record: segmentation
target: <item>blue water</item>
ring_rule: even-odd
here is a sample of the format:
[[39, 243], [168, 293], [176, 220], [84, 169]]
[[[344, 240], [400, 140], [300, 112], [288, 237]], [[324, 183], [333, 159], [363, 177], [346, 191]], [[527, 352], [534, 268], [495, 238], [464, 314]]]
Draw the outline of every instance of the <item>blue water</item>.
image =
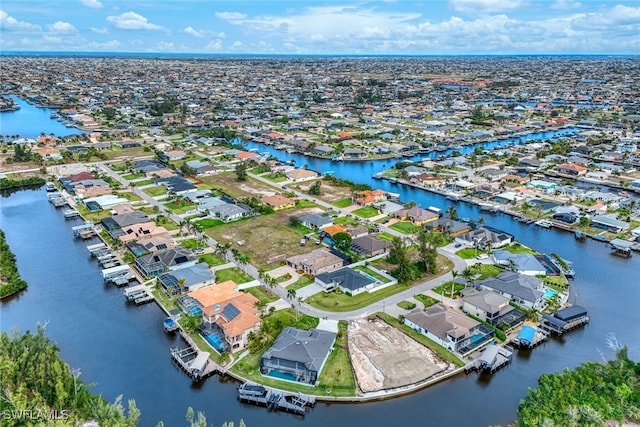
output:
[[267, 375], [272, 377], [290, 381], [296, 381], [296, 377], [293, 374], [277, 370], [273, 370]]
[[558, 292], [552, 289], [547, 289], [543, 295], [543, 298], [548, 300], [554, 297]]
[[21, 107], [19, 110], [0, 113], [0, 136], [7, 136], [11, 137], [16, 135], [20, 137], [31, 138], [35, 139], [42, 133], [59, 137], [82, 134], [86, 132], [79, 129], [66, 127], [63, 123], [49, 116], [57, 110], [46, 108], [41, 108], [29, 103], [18, 97], [11, 95], [10, 97]]
[[483, 340], [484, 338], [484, 336], [480, 334], [476, 334], [472, 336], [471, 336], [469, 340], [470, 340], [470, 344], [474, 344], [478, 342]]
[[205, 336], [205, 340], [210, 344], [217, 350], [220, 351], [224, 351], [225, 347], [218, 335], [212, 333]]

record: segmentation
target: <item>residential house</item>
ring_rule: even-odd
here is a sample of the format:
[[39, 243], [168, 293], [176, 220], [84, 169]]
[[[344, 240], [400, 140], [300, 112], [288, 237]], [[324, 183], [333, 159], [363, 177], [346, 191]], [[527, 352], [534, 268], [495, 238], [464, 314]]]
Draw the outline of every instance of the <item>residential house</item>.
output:
[[272, 208], [276, 211], [290, 208], [295, 207], [295, 201], [284, 196], [279, 194], [275, 194], [277, 195], [263, 197], [262, 200], [261, 198], [262, 203]]
[[504, 179], [508, 174], [507, 170], [503, 170], [492, 168], [488, 168], [480, 171], [478, 172], [483, 175], [490, 181], [498, 181]]
[[352, 239], [351, 250], [359, 256], [364, 257], [372, 257], [386, 253], [391, 245], [389, 241], [381, 239], [372, 235], [367, 235]]
[[538, 310], [544, 308], [545, 304], [543, 296], [545, 289], [542, 280], [535, 277], [519, 274], [515, 272], [502, 272], [497, 276], [478, 281], [474, 285], [478, 288], [492, 290], [507, 297], [512, 301], [528, 309], [534, 308]]
[[360, 271], [345, 267], [340, 269], [315, 275], [315, 283], [322, 287], [324, 292], [328, 292], [339, 289], [346, 294], [356, 295], [362, 292], [368, 291], [375, 287], [378, 282], [377, 280], [367, 275], [362, 274]]
[[443, 184], [445, 182], [445, 178], [435, 175], [427, 173], [422, 173], [416, 176], [412, 179], [417, 181], [424, 186], [428, 186], [429, 187]]
[[493, 259], [496, 264], [509, 268], [518, 273], [524, 275], [531, 276], [546, 275], [547, 271], [534, 255], [525, 253], [513, 253], [503, 250], [494, 250], [492, 254]]
[[158, 282], [166, 294], [170, 296], [176, 295], [181, 293], [193, 291], [193, 290], [214, 284], [216, 279], [215, 275], [206, 263], [199, 263], [192, 266], [182, 268], [162, 274], [158, 276]]
[[470, 350], [476, 348], [479, 344], [489, 342], [493, 336], [493, 331], [475, 320], [454, 309], [446, 306], [440, 302], [423, 310], [415, 310], [405, 315], [405, 319], [404, 323], [419, 333], [422, 334], [451, 351], [462, 353], [466, 353]]
[[291, 381], [312, 385], [316, 384], [325, 363], [332, 349], [336, 337], [336, 333], [315, 329], [311, 329], [307, 331], [290, 327], [286, 327], [279, 335], [274, 343], [263, 355], [260, 362], [260, 371], [262, 375], [271, 376], [282, 379], [283, 375], [290, 377]]
[[163, 185], [167, 188], [169, 192], [178, 195], [183, 195], [187, 193], [192, 192], [198, 191], [197, 187], [190, 181], [181, 176], [176, 175], [168, 177], [164, 178], [155, 178], [155, 185]]
[[34, 152], [41, 156], [44, 161], [52, 161], [61, 160], [62, 156], [58, 148], [42, 148], [38, 149], [37, 148]]
[[251, 216], [254, 212], [247, 206], [239, 204], [235, 204], [225, 203], [225, 204], [213, 206], [209, 206], [207, 209], [211, 217], [220, 219], [225, 222], [229, 222], [238, 220], [246, 216]]
[[350, 149], [345, 149], [342, 154], [343, 155], [345, 159], [363, 159], [367, 157], [367, 152], [363, 150], [355, 148], [348, 148]]
[[375, 190], [370, 190], [360, 191], [354, 194], [352, 201], [356, 204], [362, 206], [367, 206], [375, 203], [387, 201], [387, 193], [382, 190], [377, 189]]
[[571, 163], [564, 163], [556, 166], [556, 171], [561, 174], [572, 176], [581, 176], [586, 174], [588, 169], [582, 165]]
[[259, 315], [259, 311], [256, 306], [257, 298], [249, 293], [239, 291], [235, 282], [230, 280], [218, 284], [209, 286], [188, 293], [188, 295], [198, 301], [202, 306], [202, 324], [200, 328], [201, 334], [220, 352], [228, 351], [235, 352], [243, 350], [248, 346], [249, 336], [252, 332], [258, 332], [261, 325], [261, 319]]
[[121, 233], [119, 233], [118, 238], [121, 242], [125, 243], [133, 241], [137, 241], [140, 243], [153, 237], [164, 236], [170, 237], [169, 232], [164, 227], [156, 225], [155, 222], [151, 221], [150, 222], [138, 223], [128, 226], [120, 228]]
[[318, 229], [333, 224], [333, 219], [330, 217], [318, 214], [309, 214], [299, 218], [300, 223], [305, 226], [312, 229]]
[[286, 260], [287, 264], [296, 270], [300, 270], [306, 273], [315, 275], [337, 269], [344, 265], [343, 259], [332, 253], [327, 248], [320, 248], [308, 253], [294, 256], [291, 257]]
[[493, 230], [485, 227], [478, 227], [478, 228], [458, 236], [455, 239], [456, 243], [471, 247], [484, 247], [490, 243], [492, 248], [499, 248], [511, 244], [513, 241], [513, 236], [497, 230]]
[[144, 277], [152, 277], [173, 270], [183, 267], [191, 266], [197, 264], [197, 257], [188, 249], [181, 247], [170, 249], [164, 251], [142, 256], [136, 259], [135, 266]]
[[83, 202], [88, 209], [93, 212], [101, 210], [107, 210], [119, 204], [128, 204], [129, 200], [127, 199], [116, 196], [116, 195], [109, 194], [96, 197], [88, 198], [84, 199]]
[[396, 218], [399, 218], [403, 220], [407, 220], [417, 225], [428, 224], [437, 221], [439, 217], [437, 213], [424, 209], [418, 206], [414, 206], [414, 207], [402, 209], [397, 211], [393, 214]]
[[509, 304], [510, 298], [489, 290], [480, 290], [473, 288], [462, 290], [463, 311], [479, 318], [489, 323], [494, 326], [500, 325], [502, 322], [504, 326], [511, 327], [525, 320], [525, 314]]
[[625, 221], [619, 220], [616, 218], [616, 214], [607, 214], [603, 215], [597, 215], [591, 218], [591, 226], [611, 232], [615, 233], [619, 233], [624, 232], [629, 229], [630, 224]]
[[293, 169], [285, 172], [285, 174], [288, 180], [295, 182], [310, 180], [318, 177], [318, 173], [310, 170], [304, 169]]
[[449, 218], [443, 217], [439, 217], [433, 224], [432, 222], [434, 228], [439, 232], [448, 234], [453, 237], [456, 237], [468, 232], [471, 231], [471, 226], [466, 222], [455, 220]]

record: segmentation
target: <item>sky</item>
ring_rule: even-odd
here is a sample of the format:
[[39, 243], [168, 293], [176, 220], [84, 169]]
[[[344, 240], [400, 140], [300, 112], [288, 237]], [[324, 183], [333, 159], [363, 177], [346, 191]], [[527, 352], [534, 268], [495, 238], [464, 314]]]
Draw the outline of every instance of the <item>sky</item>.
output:
[[447, 55], [478, 54], [640, 54], [640, 0], [382, 0], [376, 1], [252, 0], [1, 0], [0, 5], [0, 50], [5, 53], [12, 51], [49, 51], [243, 54]]

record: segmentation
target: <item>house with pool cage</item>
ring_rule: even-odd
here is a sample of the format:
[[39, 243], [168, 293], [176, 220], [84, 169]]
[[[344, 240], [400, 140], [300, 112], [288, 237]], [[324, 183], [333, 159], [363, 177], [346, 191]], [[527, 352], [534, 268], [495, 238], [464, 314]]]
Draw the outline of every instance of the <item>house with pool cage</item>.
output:
[[337, 333], [315, 329], [302, 330], [287, 326], [280, 334], [272, 346], [264, 353], [260, 362], [260, 371], [262, 375], [309, 385], [316, 385], [323, 367], [332, 349]]

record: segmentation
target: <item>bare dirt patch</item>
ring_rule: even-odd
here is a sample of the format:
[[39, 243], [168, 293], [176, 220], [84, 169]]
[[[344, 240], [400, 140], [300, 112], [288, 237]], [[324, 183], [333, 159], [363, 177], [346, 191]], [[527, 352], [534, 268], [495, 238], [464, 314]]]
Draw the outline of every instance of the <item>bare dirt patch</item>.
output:
[[450, 365], [427, 348], [391, 326], [378, 320], [370, 321], [366, 319], [361, 319], [350, 323], [348, 334], [348, 346], [358, 386], [361, 392], [370, 392], [401, 387], [420, 382], [448, 369]]
[[[349, 187], [340, 187], [332, 185], [327, 181], [323, 179], [321, 182], [321, 194], [314, 197], [329, 203], [336, 202], [336, 201], [351, 197], [352, 191]], [[312, 180], [294, 184], [290, 186], [303, 192], [308, 194], [309, 187], [318, 180]]]

